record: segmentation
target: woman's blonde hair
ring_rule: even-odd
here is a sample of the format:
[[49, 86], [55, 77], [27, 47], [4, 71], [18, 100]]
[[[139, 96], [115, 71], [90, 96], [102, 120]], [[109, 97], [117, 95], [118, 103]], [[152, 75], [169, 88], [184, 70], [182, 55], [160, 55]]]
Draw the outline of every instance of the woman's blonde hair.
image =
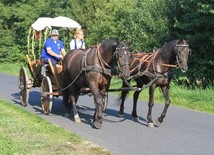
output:
[[83, 29], [78, 29], [75, 31], [75, 35], [80, 34], [78, 33], [83, 33]]

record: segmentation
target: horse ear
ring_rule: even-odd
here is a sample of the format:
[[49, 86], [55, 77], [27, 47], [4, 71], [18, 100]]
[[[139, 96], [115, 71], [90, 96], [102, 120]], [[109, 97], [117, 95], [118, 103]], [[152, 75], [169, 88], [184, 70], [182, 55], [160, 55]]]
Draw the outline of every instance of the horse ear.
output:
[[184, 39], [178, 39], [177, 44], [180, 44], [183, 40]]
[[120, 42], [118, 38], [114, 38], [116, 39], [112, 39], [114, 40], [113, 45], [114, 46], [116, 46], [120, 44]]

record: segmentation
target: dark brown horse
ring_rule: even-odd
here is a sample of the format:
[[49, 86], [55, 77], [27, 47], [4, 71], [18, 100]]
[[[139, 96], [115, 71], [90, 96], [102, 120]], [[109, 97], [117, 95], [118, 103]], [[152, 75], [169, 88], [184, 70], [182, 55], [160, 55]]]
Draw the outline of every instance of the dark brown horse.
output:
[[113, 40], [108, 40], [104, 41], [99, 45], [90, 48], [86, 51], [80, 50], [76, 50], [68, 52], [65, 57], [63, 61], [63, 71], [64, 85], [65, 89], [67, 87], [63, 92], [63, 102], [67, 111], [70, 112], [72, 105], [74, 112], [74, 121], [79, 122], [81, 121], [78, 114], [76, 106], [77, 101], [80, 93], [80, 89], [84, 87], [90, 88], [90, 90], [94, 97], [95, 109], [94, 120], [94, 124], [95, 128], [101, 128], [102, 124], [102, 112], [104, 101], [105, 94], [108, 90], [110, 85], [110, 81], [112, 77], [112, 70], [116, 68], [118, 74], [121, 78], [125, 79], [129, 78], [130, 74], [129, 68], [130, 60], [130, 54], [126, 45], [124, 42], [120, 42], [115, 39], [111, 39]]
[[[182, 39], [177, 39], [179, 40], [174, 40], [167, 43], [160, 49], [157, 50], [153, 53], [141, 53], [133, 54], [134, 58], [131, 62], [130, 66], [131, 74], [132, 78], [136, 81], [138, 88], [142, 88], [140, 91], [135, 91], [133, 98], [133, 108], [132, 115], [135, 121], [137, 118], [137, 101], [140, 93], [143, 88], [148, 87], [149, 87], [149, 101], [148, 105], [149, 109], [147, 114], [148, 124], [149, 127], [154, 127], [154, 125], [151, 114], [152, 114], [152, 108], [154, 104], [154, 92], [155, 88], [159, 86], [161, 89], [165, 98], [165, 104], [164, 109], [159, 118], [157, 119], [156, 124], [158, 127], [162, 123], [165, 116], [168, 108], [170, 104], [170, 97], [169, 93], [170, 89], [170, 82], [172, 78], [172, 73], [170, 69], [176, 66], [180, 68], [182, 72], [186, 72], [188, 69], [187, 63], [190, 50], [189, 46], [186, 41]], [[123, 117], [124, 111], [124, 104], [125, 98], [129, 91], [123, 91], [117, 102], [120, 104], [120, 109], [118, 115]], [[126, 87], [128, 85], [125, 83], [123, 83], [123, 87]], [[173, 64], [177, 63], [177, 65]]]

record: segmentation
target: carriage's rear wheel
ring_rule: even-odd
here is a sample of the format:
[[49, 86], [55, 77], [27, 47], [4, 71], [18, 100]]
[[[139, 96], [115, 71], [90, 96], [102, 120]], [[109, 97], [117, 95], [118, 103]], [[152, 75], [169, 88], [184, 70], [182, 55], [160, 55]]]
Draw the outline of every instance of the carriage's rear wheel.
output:
[[106, 92], [104, 97], [103, 98], [104, 100], [103, 111], [105, 111], [108, 103], [108, 92]]
[[52, 109], [52, 105], [53, 95], [50, 94], [53, 92], [53, 91], [50, 78], [47, 76], [43, 78], [41, 85], [41, 102], [43, 113], [47, 115], [50, 114], [50, 113]]
[[27, 68], [23, 67], [20, 69], [19, 76], [19, 87], [20, 97], [21, 105], [23, 106], [27, 106], [27, 105], [29, 98], [29, 94], [28, 81], [29, 81], [26, 69]]

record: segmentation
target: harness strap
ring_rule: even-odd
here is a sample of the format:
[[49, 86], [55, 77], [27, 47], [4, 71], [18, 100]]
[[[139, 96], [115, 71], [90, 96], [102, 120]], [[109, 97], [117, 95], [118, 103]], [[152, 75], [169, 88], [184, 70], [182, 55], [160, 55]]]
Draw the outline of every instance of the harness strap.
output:
[[70, 84], [64, 88], [58, 91], [61, 92], [65, 90], [71, 86], [72, 84], [73, 86], [73, 84], [80, 76], [83, 72], [84, 70], [85, 72], [85, 68], [83, 68], [80, 72]]
[[89, 71], [100, 72], [98, 73], [109, 75], [111, 77], [112, 77], [111, 73], [111, 69], [105, 68], [105, 65], [110, 68], [111, 68], [103, 59], [100, 54], [99, 50], [100, 44], [99, 44], [97, 48], [97, 52], [96, 50], [98, 58], [98, 59], [100, 62], [101, 67], [95, 65], [93, 66], [88, 66], [87, 63], [87, 55], [89, 52], [91, 48], [88, 49], [85, 53], [82, 59], [82, 70], [80, 72], [70, 84], [64, 88], [58, 91], [61, 92], [65, 90], [70, 87], [70, 86], [74, 84], [74, 83], [80, 76], [83, 72], [91, 72]]
[[[146, 73], [149, 68], [150, 65], [152, 61], [151, 59], [148, 63], [150, 63], [146, 66], [148, 67], [142, 72], [140, 72], [140, 68], [143, 67], [141, 65], [142, 63], [139, 64], [138, 73], [134, 75], [129, 77], [129, 79], [132, 79], [133, 77], [138, 78], [136, 77], [142, 76]], [[154, 59], [156, 55], [153, 57], [151, 56], [153, 56], [153, 54], [151, 55], [147, 58], [147, 60], [152, 57], [152, 59], [154, 60]]]
[[[85, 68], [87, 69], [84, 71], [88, 72], [92, 71], [102, 73], [106, 74], [105, 73], [103, 70], [104, 69], [98, 66], [86, 66]], [[111, 70], [110, 69], [106, 69], [107, 72], [110, 73], [111, 73]]]
[[104, 67], [107, 66], [109, 68], [111, 68], [103, 59], [100, 54], [99, 50], [100, 44], [99, 45], [97, 48], [97, 53], [98, 59], [100, 62], [101, 67], [103, 70], [104, 74], [109, 75], [111, 77], [112, 77], [111, 73], [110, 73], [106, 70], [108, 69]]
[[70, 84], [64, 88], [58, 91], [61, 92], [65, 90], [71, 86], [71, 84], [72, 86], [75, 81], [76, 83], [76, 81], [85, 70], [86, 72], [86, 68], [84, 64], [85, 63], [86, 65], [86, 57], [89, 52], [90, 48], [85, 52], [85, 54], [83, 58], [83, 62], [82, 60], [83, 64], [82, 67], [83, 65], [83, 67], [81, 71], [80, 72]]

